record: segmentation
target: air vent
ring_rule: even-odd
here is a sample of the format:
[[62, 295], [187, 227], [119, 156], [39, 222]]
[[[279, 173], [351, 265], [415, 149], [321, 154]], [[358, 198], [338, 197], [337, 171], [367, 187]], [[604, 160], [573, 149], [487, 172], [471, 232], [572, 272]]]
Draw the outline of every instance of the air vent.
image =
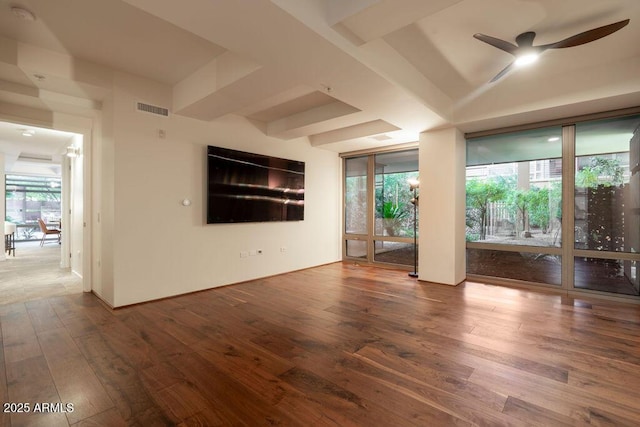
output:
[[169, 110], [166, 108], [152, 105], [140, 102], [138, 102], [137, 105], [137, 110], [143, 112], [158, 115], [165, 117], [169, 117]]
[[51, 155], [44, 155], [32, 153], [22, 153], [18, 156], [18, 160], [22, 161], [37, 162], [43, 162], [48, 163], [53, 161], [51, 160], [53, 160]]
[[385, 134], [381, 134], [383, 135], [372, 136], [371, 138], [376, 140], [379, 141], [383, 141], [392, 139], [391, 137]]

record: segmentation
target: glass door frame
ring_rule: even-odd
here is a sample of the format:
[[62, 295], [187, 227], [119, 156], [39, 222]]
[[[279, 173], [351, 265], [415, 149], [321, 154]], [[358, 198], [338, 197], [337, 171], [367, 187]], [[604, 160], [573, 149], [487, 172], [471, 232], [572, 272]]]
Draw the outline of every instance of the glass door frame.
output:
[[[390, 147], [372, 151], [366, 151], [347, 153], [341, 154], [343, 165], [342, 169], [343, 173], [342, 182], [342, 215], [343, 219], [342, 230], [342, 257], [343, 261], [353, 261], [368, 264], [382, 266], [387, 266], [409, 271], [414, 269], [413, 265], [398, 264], [381, 262], [375, 260], [375, 247], [376, 241], [385, 241], [414, 244], [414, 240], [413, 236], [409, 237], [376, 235], [376, 210], [375, 187], [376, 171], [375, 156], [379, 154], [415, 150], [419, 147], [417, 142]], [[353, 233], [347, 233], [346, 228], [346, 213], [347, 175], [346, 160], [365, 156], [367, 159], [367, 178], [366, 183], [367, 189], [366, 226], [367, 234]], [[347, 251], [347, 246], [349, 241], [360, 242], [365, 242], [366, 246], [366, 258], [348, 256]]]

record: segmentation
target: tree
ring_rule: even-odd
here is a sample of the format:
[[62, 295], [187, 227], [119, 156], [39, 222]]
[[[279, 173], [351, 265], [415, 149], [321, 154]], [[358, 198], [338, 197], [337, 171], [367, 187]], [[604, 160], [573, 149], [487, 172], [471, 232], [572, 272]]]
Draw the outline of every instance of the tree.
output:
[[576, 173], [576, 186], [586, 188], [595, 188], [601, 185], [608, 187], [622, 185], [624, 181], [624, 177], [623, 170], [618, 159], [610, 159], [602, 157], [591, 157], [589, 165], [585, 166]]
[[551, 220], [550, 203], [550, 190], [547, 188], [535, 188], [529, 189], [528, 200], [529, 225], [536, 227], [539, 227], [545, 235], [549, 230]]
[[527, 213], [531, 200], [531, 195], [530, 190], [517, 189], [510, 192], [507, 197], [507, 201], [510, 206], [516, 214], [517, 218], [521, 223], [522, 231], [526, 231], [527, 217]]
[[486, 239], [487, 213], [490, 203], [502, 200], [504, 199], [509, 190], [509, 185], [507, 181], [503, 179], [494, 179], [483, 181], [475, 179], [467, 180], [466, 187], [467, 223], [471, 228], [474, 225], [479, 226], [479, 236], [480, 240]]

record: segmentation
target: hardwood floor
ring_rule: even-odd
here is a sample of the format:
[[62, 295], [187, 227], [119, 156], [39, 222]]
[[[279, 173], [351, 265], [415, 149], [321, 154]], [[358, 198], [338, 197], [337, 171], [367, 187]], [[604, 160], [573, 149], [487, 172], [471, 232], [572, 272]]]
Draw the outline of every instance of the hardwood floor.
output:
[[1, 425], [85, 426], [154, 425], [206, 426], [227, 425], [375, 426], [522, 425], [559, 426], [568, 425], [637, 426], [640, 422], [640, 307], [596, 300], [576, 300], [556, 295], [471, 283], [453, 287], [416, 282], [404, 272], [339, 263], [112, 311], [91, 294], [75, 293], [1, 305], [0, 400], [4, 402], [50, 403], [73, 404], [73, 412], [2, 414]]

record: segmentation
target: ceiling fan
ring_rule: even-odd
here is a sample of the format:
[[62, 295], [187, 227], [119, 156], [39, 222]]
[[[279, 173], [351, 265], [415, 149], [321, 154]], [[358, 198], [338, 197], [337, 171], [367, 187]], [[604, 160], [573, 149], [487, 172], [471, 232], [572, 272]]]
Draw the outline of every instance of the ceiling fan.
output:
[[488, 44], [513, 55], [515, 59], [492, 79], [490, 83], [495, 82], [511, 70], [514, 66], [525, 65], [535, 61], [540, 54], [547, 50], [572, 47], [588, 43], [597, 40], [613, 33], [628, 25], [630, 19], [621, 21], [586, 31], [557, 42], [538, 46], [532, 46], [536, 33], [531, 31], [522, 33], [516, 37], [516, 45], [500, 39], [479, 33], [473, 35], [473, 37]]

